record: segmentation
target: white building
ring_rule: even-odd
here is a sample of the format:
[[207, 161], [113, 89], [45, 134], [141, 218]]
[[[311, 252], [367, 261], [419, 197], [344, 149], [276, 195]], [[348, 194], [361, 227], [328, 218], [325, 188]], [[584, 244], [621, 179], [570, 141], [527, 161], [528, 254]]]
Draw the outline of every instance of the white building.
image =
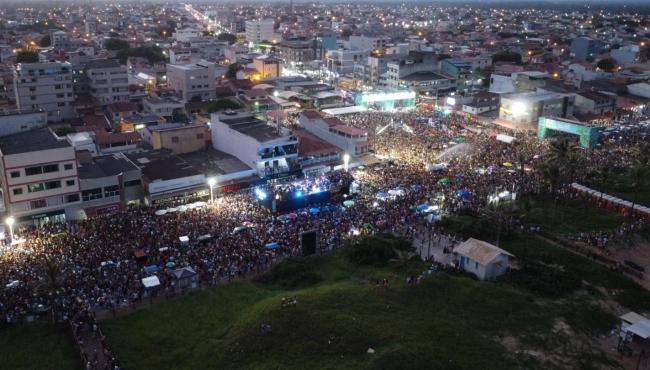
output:
[[41, 109], [47, 113], [48, 121], [60, 121], [64, 119], [75, 117], [74, 105], [74, 96], [72, 82], [72, 67], [70, 63], [52, 62], [54, 63], [20, 63], [16, 66], [14, 76], [14, 88], [17, 105], [20, 110], [34, 110]]
[[264, 41], [273, 41], [277, 37], [274, 31], [274, 27], [275, 21], [272, 19], [266, 19], [262, 20], [250, 20], [245, 22], [245, 28], [246, 40], [250, 42], [257, 43]]
[[348, 43], [349, 49], [358, 50], [366, 50], [381, 49], [387, 47], [391, 41], [389, 36], [360, 36], [350, 35]]
[[15, 110], [13, 111], [8, 111], [0, 112], [0, 137], [19, 133], [32, 130], [38, 128], [42, 128], [47, 126], [47, 114], [41, 110]]
[[180, 42], [189, 42], [194, 39], [201, 37], [201, 33], [198, 29], [192, 28], [185, 28], [183, 29], [178, 29], [172, 34], [172, 38]]
[[216, 95], [216, 75], [214, 63], [203, 60], [196, 63], [175, 65], [171, 64], [167, 64], [167, 80], [168, 86], [178, 94], [184, 102], [186, 102], [196, 97], [206, 100], [214, 99]]
[[636, 61], [640, 51], [639, 45], [626, 45], [616, 49], [610, 50], [610, 56], [619, 64], [624, 65], [632, 63]]
[[514, 125], [517, 128], [525, 128], [532, 129], [536, 128], [539, 117], [560, 117], [564, 118], [572, 116], [575, 98], [575, 94], [563, 94], [545, 91], [538, 91], [534, 92], [527, 92], [502, 95], [499, 113], [499, 119]]
[[480, 280], [492, 280], [506, 273], [510, 264], [509, 259], [514, 256], [506, 251], [484, 241], [471, 238], [456, 246], [453, 250], [455, 262], [460, 269], [473, 274]]
[[63, 221], [71, 209], [80, 202], [79, 187], [75, 151], [65, 138], [59, 138], [47, 128], [42, 128], [31, 131], [0, 138], [0, 165], [1, 169], [0, 173], [6, 216], [14, 216], [19, 223], [33, 223], [37, 224], [53, 221]]
[[329, 71], [341, 75], [354, 72], [355, 65], [366, 65], [368, 57], [370, 54], [370, 49], [362, 50], [355, 50], [338, 49], [334, 50], [328, 50], [326, 56], [327, 67]]
[[252, 64], [259, 74], [261, 79], [270, 78], [276, 78], [281, 76], [282, 68], [282, 64], [280, 60], [276, 58], [268, 56], [261, 56], [254, 59]]
[[334, 145], [350, 155], [355, 156], [359, 156], [368, 152], [368, 136], [366, 131], [345, 125], [341, 120], [335, 117], [323, 118], [317, 111], [305, 111], [300, 114], [299, 121], [300, 126], [304, 128], [310, 133], [319, 138], [329, 143]]
[[143, 108], [145, 113], [153, 114], [167, 118], [173, 116], [175, 112], [181, 113], [185, 113], [185, 104], [177, 99], [170, 98], [166, 98], [152, 97], [150, 96], [143, 99]]
[[298, 140], [286, 129], [272, 126], [263, 121], [256, 119], [252, 114], [245, 112], [231, 114], [212, 114], [210, 123], [213, 147], [237, 158], [246, 165], [256, 170], [260, 177], [266, 177], [289, 172], [297, 169], [297, 162], [298, 154], [297, 150]]
[[104, 106], [116, 102], [128, 101], [130, 97], [128, 76], [126, 67], [120, 65], [119, 61], [115, 59], [107, 59], [103, 60], [96, 60], [88, 62], [85, 67], [85, 74], [87, 79], [90, 92], [93, 97], [99, 104]]
[[70, 41], [70, 37], [68, 33], [63, 31], [58, 31], [52, 32], [50, 36], [51, 38], [51, 46], [57, 49], [61, 49], [65, 50], [69, 49], [71, 45]]

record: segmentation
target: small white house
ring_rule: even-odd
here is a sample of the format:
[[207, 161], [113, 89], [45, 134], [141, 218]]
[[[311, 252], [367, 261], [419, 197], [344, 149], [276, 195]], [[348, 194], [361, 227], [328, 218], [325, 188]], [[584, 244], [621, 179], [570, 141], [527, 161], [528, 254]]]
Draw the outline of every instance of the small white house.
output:
[[454, 248], [454, 261], [459, 268], [475, 275], [481, 280], [492, 280], [504, 274], [510, 266], [509, 259], [514, 256], [506, 251], [484, 241], [471, 238]]

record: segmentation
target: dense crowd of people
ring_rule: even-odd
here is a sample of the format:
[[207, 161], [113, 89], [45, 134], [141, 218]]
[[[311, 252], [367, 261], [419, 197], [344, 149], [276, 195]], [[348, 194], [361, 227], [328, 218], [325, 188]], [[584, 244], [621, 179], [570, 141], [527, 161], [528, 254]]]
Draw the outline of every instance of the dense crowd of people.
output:
[[[265, 185], [265, 191], [323, 188], [353, 181], [358, 192], [350, 195], [348, 204], [317, 204], [318, 212], [301, 209], [294, 211], [296, 217], [289, 219], [262, 206], [253, 191], [223, 194], [210, 205], [161, 215], [149, 207], [132, 208], [78, 222], [49, 224], [39, 228], [25, 227], [17, 231], [22, 242], [1, 249], [0, 258], [0, 281], [8, 286], [0, 291], [0, 313], [4, 323], [20, 322], [29, 316], [49, 311], [62, 321], [80, 312], [95, 312], [129, 306], [152, 294], [143, 286], [142, 279], [150, 275], [143, 266], [156, 265], [163, 290], [173, 289], [174, 280], [166, 271], [173, 268], [190, 267], [197, 272], [202, 283], [215, 284], [264, 270], [280, 257], [300, 254], [300, 236], [303, 231], [318, 229], [319, 246], [325, 250], [334, 249], [350, 237], [377, 230], [413, 237], [428, 221], [416, 208], [420, 205], [435, 205], [441, 213], [453, 213], [463, 210], [480, 213], [490, 197], [505, 191], [521, 194], [536, 194], [547, 190], [542, 175], [535, 169], [542, 163], [549, 144], [530, 135], [509, 133], [516, 139], [511, 143], [498, 142], [492, 133], [466, 117], [454, 114], [446, 115], [414, 113], [362, 113], [342, 117], [347, 124], [368, 131], [370, 144], [376, 155], [385, 160], [374, 166], [327, 173], [315, 178]], [[624, 167], [619, 151], [629, 148], [627, 141], [610, 137], [598, 148], [583, 156], [586, 169], [606, 166]], [[444, 166], [433, 169], [430, 165], [443, 162]], [[189, 244], [179, 240], [181, 236], [189, 237]], [[265, 248], [274, 242], [277, 248]]]

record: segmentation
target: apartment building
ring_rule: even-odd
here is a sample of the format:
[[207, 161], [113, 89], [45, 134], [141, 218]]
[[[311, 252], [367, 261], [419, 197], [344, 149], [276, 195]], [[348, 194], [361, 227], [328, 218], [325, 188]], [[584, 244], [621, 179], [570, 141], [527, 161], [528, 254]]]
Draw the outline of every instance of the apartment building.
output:
[[246, 165], [256, 170], [260, 177], [274, 177], [283, 175], [300, 169], [297, 162], [298, 156], [297, 148], [298, 140], [285, 128], [272, 126], [256, 118], [249, 112], [212, 114], [210, 123], [213, 147], [218, 150], [225, 152], [237, 158]]
[[185, 102], [198, 98], [202, 100], [207, 100], [214, 99], [216, 95], [216, 79], [215, 64], [204, 60], [199, 62], [190, 64], [167, 64], [167, 79], [168, 87], [174, 90], [178, 95]]
[[91, 94], [98, 104], [104, 106], [114, 102], [129, 101], [130, 97], [127, 69], [120, 65], [119, 61], [115, 59], [106, 59], [102, 60], [94, 60], [87, 63], [85, 67], [85, 73], [89, 89]]
[[23, 110], [36, 110], [40, 109], [46, 112], [48, 121], [56, 122], [75, 117], [74, 105], [74, 96], [72, 82], [72, 65], [67, 62], [53, 62], [49, 63], [19, 63], [16, 67], [14, 73], [14, 91], [18, 109]]
[[276, 37], [274, 31], [274, 27], [275, 21], [272, 19], [266, 19], [262, 20], [250, 20], [245, 22], [245, 28], [246, 40], [250, 42], [257, 43], [264, 41], [273, 41]]
[[80, 203], [79, 182], [74, 147], [64, 138], [59, 138], [47, 128], [40, 128], [35, 130], [2, 137], [0, 139], [0, 182], [2, 186], [5, 216], [14, 216], [18, 223], [29, 223], [40, 224], [55, 221], [64, 221], [67, 216], [71, 216], [71, 210]]

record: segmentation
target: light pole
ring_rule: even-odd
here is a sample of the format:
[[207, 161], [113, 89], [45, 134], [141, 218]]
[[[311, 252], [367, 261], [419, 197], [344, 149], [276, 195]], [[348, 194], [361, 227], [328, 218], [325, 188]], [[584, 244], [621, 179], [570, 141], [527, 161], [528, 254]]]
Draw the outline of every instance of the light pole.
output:
[[343, 157], [344, 163], [344, 170], [347, 172], [349, 168], [349, 165], [350, 155], [346, 153]]
[[15, 222], [15, 218], [12, 216], [10, 216], [6, 218], [5, 222], [9, 227], [11, 240], [13, 243], [14, 238], [13, 229], [13, 225]]
[[210, 190], [210, 200], [212, 204], [214, 202], [214, 198], [213, 189], [217, 182], [216, 178], [215, 177], [211, 177], [207, 180]]

